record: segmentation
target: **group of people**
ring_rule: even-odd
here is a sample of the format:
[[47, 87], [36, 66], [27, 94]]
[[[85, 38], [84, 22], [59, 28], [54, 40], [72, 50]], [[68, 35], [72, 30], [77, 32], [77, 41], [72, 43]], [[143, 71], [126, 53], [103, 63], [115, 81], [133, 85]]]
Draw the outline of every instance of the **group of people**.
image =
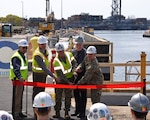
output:
[[[130, 106], [131, 111], [131, 115], [133, 120], [146, 120], [146, 115], [147, 117], [148, 112], [150, 109], [150, 102], [148, 98], [148, 97], [141, 93], [137, 93], [132, 96], [128, 103], [129, 108]], [[33, 107], [34, 111], [35, 112], [37, 116], [37, 120], [49, 120], [50, 116], [50, 113], [51, 109], [53, 106], [54, 105], [51, 97], [48, 93], [44, 92], [40, 92], [39, 95], [38, 93], [34, 99]], [[95, 103], [90, 107], [89, 112], [86, 118], [88, 119], [86, 120], [113, 120], [113, 118], [110, 111], [108, 107], [103, 103], [97, 102], [99, 103]]]
[[[74, 42], [75, 46], [72, 51], [65, 51], [64, 45], [59, 42], [55, 44], [55, 49], [57, 53], [55, 58], [53, 62], [54, 70], [54, 75], [49, 69], [49, 63], [48, 56], [49, 54], [46, 48], [47, 38], [43, 36], [37, 37], [37, 42], [38, 46], [35, 50], [32, 56], [32, 64], [33, 78], [33, 82], [39, 82], [46, 83], [46, 78], [48, 74], [55, 80], [56, 84], [80, 85], [99, 85], [103, 84], [104, 78], [101, 69], [97, 60], [96, 55], [97, 51], [95, 46], [90, 46], [86, 49], [83, 47], [84, 41], [82, 37], [76, 38]], [[27, 51], [28, 47], [28, 43], [25, 39], [21, 39], [18, 44], [18, 51], [15, 52], [11, 58], [10, 65], [10, 79], [13, 81], [19, 80], [21, 82], [27, 80], [28, 74], [28, 62], [26, 57], [24, 56]], [[34, 113], [38, 120], [41, 120], [41, 116], [46, 115], [45, 117], [49, 117], [50, 110], [53, 105], [51, 98], [48, 94], [44, 92], [46, 88], [38, 87], [33, 87], [32, 101], [33, 103]], [[54, 105], [55, 115], [52, 116], [59, 119], [61, 117], [60, 113], [62, 102], [62, 95], [64, 91], [65, 97], [65, 109], [64, 107], [65, 113], [64, 118], [69, 119], [71, 118], [69, 113], [71, 105], [72, 89], [68, 88], [67, 89], [63, 88], [55, 88], [55, 100], [56, 104]], [[73, 92], [75, 100], [75, 112], [70, 115], [72, 116], [76, 116], [79, 118], [85, 118], [86, 114], [87, 90], [85, 89], [74, 89]], [[19, 119], [23, 118], [27, 116], [22, 113], [22, 101], [24, 86], [19, 86], [13, 85], [13, 95], [12, 114], [15, 119]], [[102, 90], [100, 89], [91, 89], [91, 100], [93, 105], [98, 106], [100, 105], [94, 105], [100, 103], [100, 101]], [[88, 116], [88, 120], [96, 120], [96, 118], [92, 118], [95, 113], [95, 109], [91, 108], [94, 113], [90, 112]], [[103, 115], [108, 111], [103, 112], [97, 114]], [[104, 105], [103, 108], [107, 108]], [[130, 102], [129, 103], [131, 106]]]
[[[147, 117], [148, 112], [150, 109], [150, 102], [148, 98], [148, 97], [141, 93], [136, 93], [138, 94], [133, 95], [130, 100], [129, 99], [128, 105], [130, 108], [131, 112], [132, 120], [146, 120], [146, 115]], [[51, 97], [48, 93], [44, 92], [39, 92], [35, 97], [33, 103], [33, 110], [36, 115], [37, 119], [38, 120], [49, 120], [50, 118], [52, 108], [54, 105], [53, 101]], [[109, 109], [104, 103], [102, 103], [98, 102], [100, 103], [95, 103], [90, 107], [89, 112], [86, 118], [88, 120], [113, 120], [113, 118]], [[12, 116], [12, 115], [5, 111], [1, 110], [0, 111], [0, 120], [14, 120]]]
[[[34, 52], [32, 59], [32, 64], [33, 78], [33, 82], [41, 82], [45, 83], [47, 75], [49, 75], [55, 79], [56, 81], [57, 79], [49, 69], [48, 50], [47, 52], [46, 46], [47, 42], [47, 38], [43, 36], [39, 36], [37, 41], [38, 45], [37, 49]], [[21, 39], [18, 43], [18, 51], [15, 52], [12, 56], [10, 62], [10, 79], [13, 81], [18, 81], [22, 82], [28, 79], [28, 63], [26, 55], [25, 57], [25, 52], [26, 54], [28, 48], [28, 44], [27, 40], [23, 39]], [[22, 113], [22, 102], [24, 86], [19, 86], [13, 85], [13, 89], [12, 114], [14, 118], [19, 119], [27, 117], [27, 116]], [[45, 88], [37, 87], [33, 87], [33, 93], [32, 98], [32, 102], [36, 94], [45, 90]]]
[[[46, 48], [47, 42], [47, 38], [41, 35], [41, 36], [37, 37], [38, 36], [34, 37], [34, 43], [35, 41], [35, 37], [37, 40], [37, 45], [36, 43], [37, 48], [35, 49], [34, 50], [32, 57], [32, 66], [33, 78], [33, 82], [41, 82], [46, 83], [46, 79], [47, 75], [50, 75], [55, 80], [56, 84], [85, 84], [83, 85], [90, 84], [102, 84], [104, 78], [95, 55], [96, 55], [96, 48], [93, 46], [89, 46], [86, 51], [86, 49], [82, 46], [84, 42], [82, 37], [78, 37], [74, 42], [76, 48], [69, 52], [65, 51], [64, 46], [63, 44], [58, 42], [55, 46], [55, 51], [56, 49], [57, 54], [53, 62], [54, 70], [54, 75], [49, 69], [49, 63], [48, 56], [49, 54]], [[28, 62], [26, 57], [25, 54], [27, 51], [28, 47], [28, 43], [25, 39], [21, 39], [18, 44], [18, 51], [15, 52], [11, 58], [10, 63], [10, 79], [13, 81], [19, 80], [21, 82], [27, 80], [28, 74]], [[56, 96], [55, 101], [56, 99], [56, 105], [54, 106], [56, 113], [53, 117], [55, 118], [59, 118], [60, 116], [62, 97], [63, 91], [65, 94], [65, 119], [70, 119], [69, 111], [70, 111], [72, 93], [72, 89], [57, 89], [56, 87], [55, 92]], [[27, 116], [22, 113], [22, 101], [24, 86], [19, 86], [13, 85], [13, 100], [12, 113], [15, 118], [22, 118]], [[71, 114], [72, 116], [76, 116], [80, 118], [85, 117], [86, 100], [86, 96], [87, 92], [86, 89], [75, 89], [74, 92], [73, 90], [76, 103], [76, 108], [75, 113]], [[100, 102], [101, 90], [91, 90], [91, 95], [92, 103]], [[45, 91], [45, 88], [39, 87], [33, 87], [32, 102], [37, 94], [41, 92]], [[92, 72], [93, 74], [90, 73]]]

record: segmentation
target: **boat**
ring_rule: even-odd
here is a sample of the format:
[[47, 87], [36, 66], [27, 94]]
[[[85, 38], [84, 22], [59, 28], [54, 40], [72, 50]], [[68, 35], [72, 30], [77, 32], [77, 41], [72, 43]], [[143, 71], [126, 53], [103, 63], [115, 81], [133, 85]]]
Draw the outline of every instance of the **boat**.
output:
[[150, 29], [146, 31], [145, 31], [143, 35], [143, 37], [150, 37]]

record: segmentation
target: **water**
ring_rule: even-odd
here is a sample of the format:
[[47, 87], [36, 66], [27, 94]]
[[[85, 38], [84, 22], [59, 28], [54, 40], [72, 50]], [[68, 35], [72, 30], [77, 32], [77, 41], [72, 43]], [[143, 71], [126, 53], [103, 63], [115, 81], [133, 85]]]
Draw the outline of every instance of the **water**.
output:
[[[126, 63], [128, 61], [134, 61], [142, 59], [140, 55], [143, 50], [147, 55], [146, 58], [147, 61], [150, 61], [150, 38], [146, 38], [142, 36], [144, 32], [144, 31], [139, 30], [141, 31], [95, 31], [94, 34], [99, 37], [102, 38], [104, 38], [111, 42], [113, 42], [113, 62], [116, 63]], [[114, 79], [115, 80], [125, 80], [125, 72], [124, 68], [115, 68]], [[134, 81], [138, 79], [138, 76], [128, 76], [131, 81], [133, 80]], [[136, 68], [132, 68], [133, 73], [134, 72], [137, 72]], [[150, 68], [147, 68], [147, 74], [150, 71]], [[149, 76], [147, 75], [146, 78], [150, 80]], [[138, 68], [137, 68], [138, 70], [140, 69]]]

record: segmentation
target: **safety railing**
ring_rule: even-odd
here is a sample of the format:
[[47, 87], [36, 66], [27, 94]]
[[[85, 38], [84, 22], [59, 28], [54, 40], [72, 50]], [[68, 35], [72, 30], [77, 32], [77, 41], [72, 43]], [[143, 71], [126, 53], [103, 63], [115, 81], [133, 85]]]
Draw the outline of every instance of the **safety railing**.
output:
[[[150, 84], [150, 77], [149, 79], [150, 75], [149, 71], [150, 69], [150, 61], [146, 61], [146, 55], [143, 51], [141, 55], [141, 60], [139, 61], [129, 61], [126, 63], [100, 63], [100, 66], [103, 67], [108, 67], [110, 72], [110, 80], [108, 80], [104, 82], [105, 84], [110, 83], [116, 83], [114, 84], [118, 83], [133, 82], [141, 81], [142, 83], [143, 79], [146, 79], [146, 85], [149, 86]], [[114, 76], [116, 73], [115, 69], [118, 67], [123, 67], [124, 69], [124, 71], [119, 71], [119, 75], [121, 76], [125, 76], [124, 79], [118, 79], [114, 78]], [[132, 76], [135, 76], [133, 80], [127, 79], [130, 78]], [[147, 90], [150, 90], [150, 87], [147, 87]], [[134, 68], [134, 71], [132, 71], [132, 68]], [[114, 89], [109, 90], [112, 91], [114, 91]], [[128, 90], [127, 88], [126, 90]], [[133, 90], [135, 90], [134, 88]]]

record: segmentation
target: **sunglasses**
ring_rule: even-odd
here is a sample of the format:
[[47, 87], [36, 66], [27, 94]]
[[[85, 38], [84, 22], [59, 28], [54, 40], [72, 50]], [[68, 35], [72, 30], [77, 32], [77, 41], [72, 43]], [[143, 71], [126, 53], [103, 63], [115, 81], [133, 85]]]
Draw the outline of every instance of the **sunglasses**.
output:
[[22, 47], [23, 49], [27, 49], [27, 47]]

